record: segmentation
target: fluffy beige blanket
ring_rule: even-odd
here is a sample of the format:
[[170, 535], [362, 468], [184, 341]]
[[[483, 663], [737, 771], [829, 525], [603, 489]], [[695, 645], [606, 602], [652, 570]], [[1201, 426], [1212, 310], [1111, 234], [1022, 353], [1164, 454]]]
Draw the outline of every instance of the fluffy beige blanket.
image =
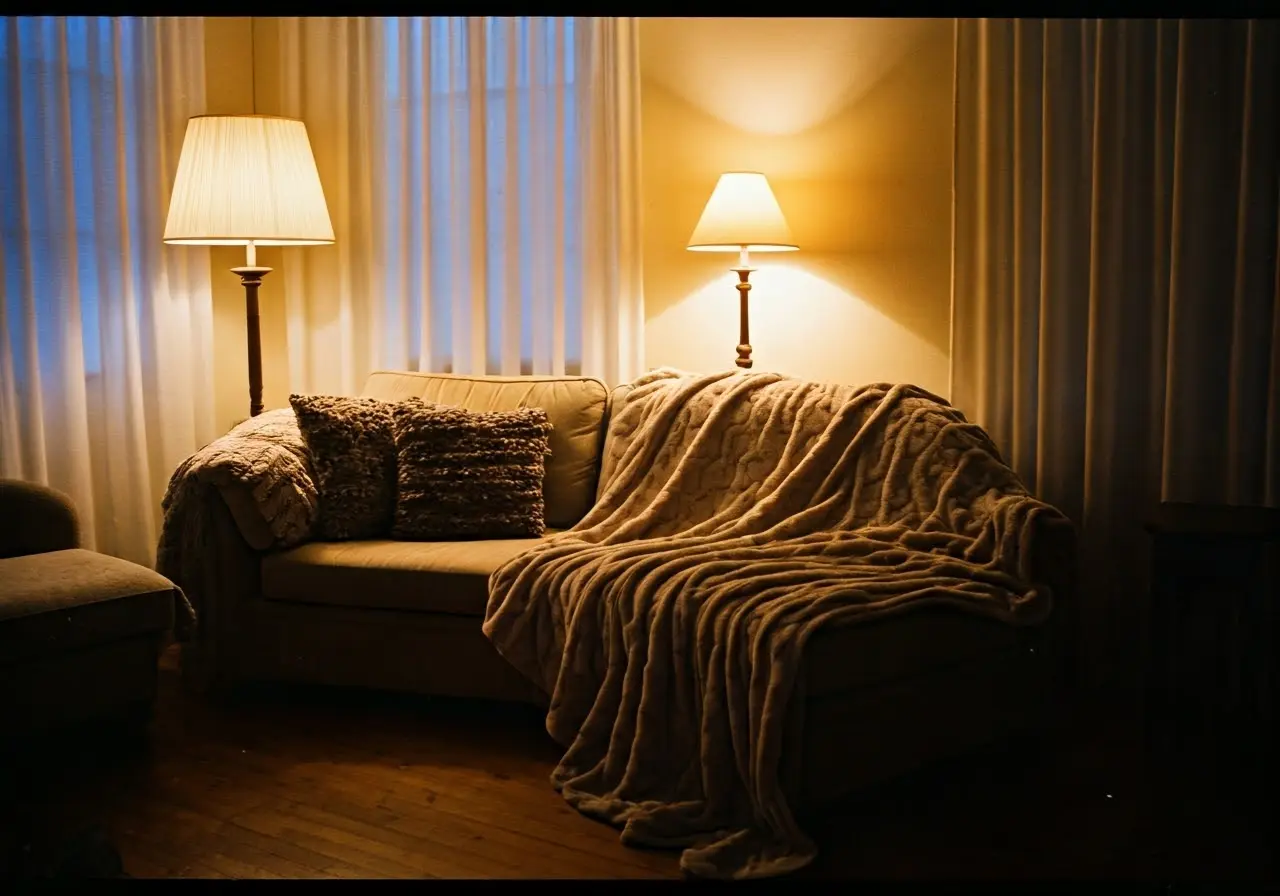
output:
[[1055, 509], [1031, 497], [984, 432], [941, 399], [913, 386], [872, 385], [857, 389], [799, 381], [768, 373], [691, 376], [663, 369], [640, 378], [614, 412], [604, 463], [602, 499], [577, 526], [509, 562], [492, 575], [484, 632], [508, 661], [552, 695], [546, 729], [567, 750], [551, 781], [577, 810], [621, 827], [624, 844], [684, 847], [681, 866], [694, 875], [743, 878], [782, 874], [810, 863], [816, 848], [795, 822], [779, 784], [780, 755], [786, 710], [807, 641], [816, 631], [898, 611], [946, 604], [1018, 625], [1039, 624], [1051, 610], [1048, 588], [1032, 580], [1030, 558], [1039, 518], [1065, 521]]

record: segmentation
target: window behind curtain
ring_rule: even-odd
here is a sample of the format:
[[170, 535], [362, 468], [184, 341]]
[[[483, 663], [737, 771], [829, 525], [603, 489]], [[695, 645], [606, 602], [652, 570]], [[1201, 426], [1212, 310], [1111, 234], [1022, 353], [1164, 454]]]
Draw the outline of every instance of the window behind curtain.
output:
[[[0, 120], [5, 124], [0, 144], [0, 232], [3, 236], [3, 301], [10, 331], [25, 326], [24, 297], [29, 293], [37, 308], [37, 343], [41, 365], [61, 363], [59, 317], [80, 313], [86, 376], [101, 372], [100, 306], [130, 265], [135, 282], [142, 282], [142, 248], [123, 243], [121, 213], [132, 223], [142, 214], [141, 178], [127, 173], [138, 171], [139, 103], [135, 56], [140, 46], [142, 21], [132, 17], [66, 17], [64, 42], [54, 16], [4, 17], [0, 41]], [[15, 374], [22, 380], [30, 366], [24, 338], [14, 338]], [[119, 129], [126, 135], [122, 154], [115, 141], [94, 136]], [[108, 204], [103, 196], [119, 197]]]
[[[429, 307], [432, 320], [429, 370], [451, 371], [451, 295], [470, 292], [470, 233], [459, 233], [445, 212], [452, 194], [457, 202], [469, 202], [473, 165], [485, 165], [487, 250], [485, 302], [487, 310], [487, 373], [497, 374], [501, 350], [509, 191], [516, 190], [522, 320], [520, 335], [521, 373], [532, 373], [532, 299], [535, 289], [556, 289], [564, 300], [566, 373], [580, 373], [581, 365], [581, 168], [578, 128], [579, 104], [575, 81], [575, 18], [515, 18], [514, 35], [508, 19], [485, 18], [484, 84], [472, 84], [467, 20], [461, 16], [385, 20], [387, 124], [386, 172], [402, 189], [388, 191], [387, 233], [401, 232], [408, 222], [409, 241], [386, 240], [383, 247], [389, 287], [413, 297], [407, 322], [412, 365], [420, 366], [424, 348], [419, 341], [422, 307]], [[536, 282], [534, 252], [559, 253], [560, 283]], [[562, 238], [542, 239], [554, 225], [534, 208], [546, 209], [558, 183], [564, 210]], [[474, 92], [483, 91], [484, 147], [471, 147]], [[426, 296], [420, 296], [425, 253], [417, 247], [429, 247], [430, 265]], [[518, 145], [516, 176], [513, 183], [508, 169], [509, 145]], [[515, 130], [510, 132], [508, 118], [510, 105], [515, 104]], [[510, 54], [515, 53], [515, 82], [510, 82]]]

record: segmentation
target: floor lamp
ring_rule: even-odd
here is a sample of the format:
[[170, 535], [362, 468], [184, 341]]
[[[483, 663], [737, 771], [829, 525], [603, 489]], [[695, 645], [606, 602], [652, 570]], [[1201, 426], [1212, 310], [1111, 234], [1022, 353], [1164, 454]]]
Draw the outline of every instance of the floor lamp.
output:
[[752, 367], [748, 309], [749, 275], [754, 269], [749, 266], [749, 252], [797, 251], [789, 227], [765, 176], [755, 172], [730, 172], [722, 174], [686, 247], [692, 251], [739, 253], [739, 266], [732, 269], [740, 278], [735, 288], [739, 291], [740, 329], [736, 366], [744, 369]]
[[334, 234], [304, 122], [296, 119], [262, 115], [205, 115], [189, 119], [178, 165], [163, 238], [165, 243], [183, 245], [246, 245], [246, 265], [230, 269], [240, 277], [246, 296], [250, 416], [257, 416], [263, 409], [258, 287], [272, 268], [257, 266], [256, 247], [333, 244]]

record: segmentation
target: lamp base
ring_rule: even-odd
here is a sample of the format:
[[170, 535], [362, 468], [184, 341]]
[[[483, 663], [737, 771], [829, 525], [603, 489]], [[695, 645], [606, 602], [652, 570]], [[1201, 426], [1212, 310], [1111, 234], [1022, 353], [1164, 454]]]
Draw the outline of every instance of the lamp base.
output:
[[748, 294], [751, 288], [748, 275], [756, 269], [744, 266], [731, 269], [738, 274], [739, 282], [735, 286], [739, 293], [740, 299], [740, 336], [737, 352], [738, 356], [735, 362], [739, 368], [748, 369], [752, 367], [751, 353], [752, 349], [749, 340], [749, 327]]
[[248, 361], [248, 372], [250, 399], [250, 417], [257, 416], [264, 408], [262, 397], [263, 386], [262, 381], [260, 326], [258, 290], [263, 278], [274, 269], [269, 267], [245, 266], [230, 269], [240, 277], [246, 293], [246, 322]]

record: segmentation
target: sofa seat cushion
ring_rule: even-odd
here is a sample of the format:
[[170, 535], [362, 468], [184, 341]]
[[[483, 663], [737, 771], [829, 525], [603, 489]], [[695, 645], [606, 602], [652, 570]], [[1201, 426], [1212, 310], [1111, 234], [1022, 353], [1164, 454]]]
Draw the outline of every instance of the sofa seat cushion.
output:
[[71, 549], [0, 559], [0, 664], [169, 630], [174, 622], [175, 585], [155, 571], [122, 559], [83, 549]]
[[513, 557], [541, 542], [536, 538], [461, 541], [414, 541], [374, 540], [343, 542], [313, 542], [266, 556], [262, 562], [262, 594], [266, 600], [363, 608], [443, 613], [483, 618], [487, 605], [489, 575]]

